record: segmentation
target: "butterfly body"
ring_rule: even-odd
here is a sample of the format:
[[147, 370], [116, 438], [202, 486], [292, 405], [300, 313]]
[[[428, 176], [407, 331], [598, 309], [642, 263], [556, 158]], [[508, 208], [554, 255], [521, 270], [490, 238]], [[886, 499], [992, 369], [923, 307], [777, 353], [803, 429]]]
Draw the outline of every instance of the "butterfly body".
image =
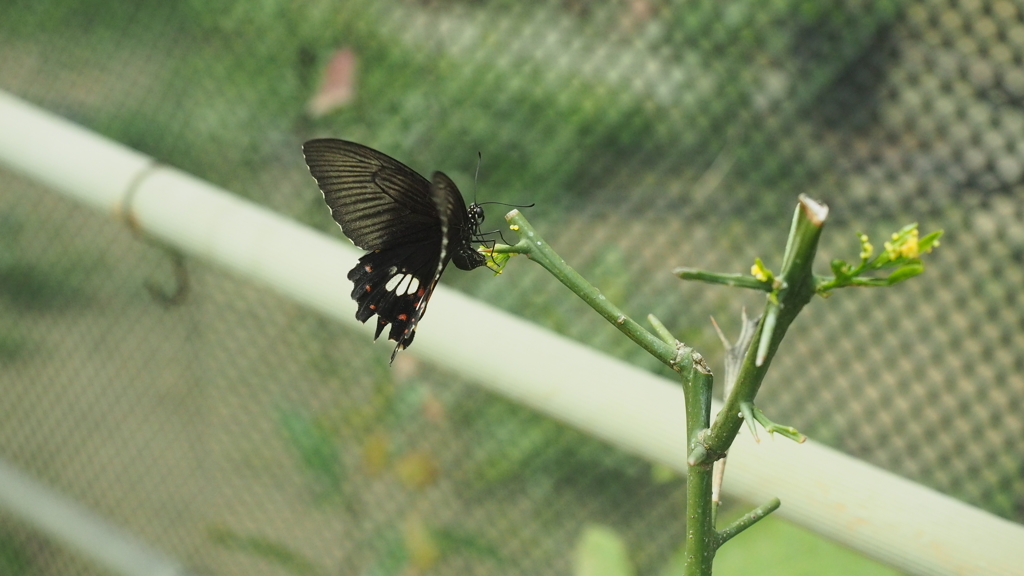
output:
[[483, 210], [474, 203], [467, 207], [456, 185], [443, 173], [436, 171], [430, 181], [398, 161], [380, 152], [356, 143], [334, 139], [317, 139], [304, 143], [303, 150], [307, 165], [321, 190], [333, 217], [347, 237], [358, 247], [368, 251], [347, 276], [353, 283], [352, 297], [357, 303], [356, 319], [363, 323], [377, 315], [376, 340], [390, 323], [389, 339], [397, 342], [392, 361], [399, 350], [408, 347], [414, 338], [416, 326], [423, 315], [430, 297], [448, 263], [453, 261], [459, 269], [469, 270], [485, 265], [486, 257], [473, 248], [483, 217]]

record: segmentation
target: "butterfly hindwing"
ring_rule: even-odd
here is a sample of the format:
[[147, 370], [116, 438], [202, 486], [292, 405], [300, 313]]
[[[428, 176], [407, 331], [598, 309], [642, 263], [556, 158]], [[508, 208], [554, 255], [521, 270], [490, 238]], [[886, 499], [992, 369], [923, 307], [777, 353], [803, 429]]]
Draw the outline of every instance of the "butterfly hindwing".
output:
[[390, 323], [389, 339], [397, 342], [392, 361], [399, 350], [408, 347], [415, 336], [415, 329], [448, 262], [453, 260], [459, 268], [469, 270], [485, 264], [485, 257], [472, 247], [484, 214], [475, 203], [468, 211], [457, 186], [444, 173], [436, 172], [431, 182], [392, 157], [355, 143], [332, 139], [308, 141], [303, 147], [306, 161], [323, 194], [335, 220], [354, 244], [369, 251], [347, 275], [354, 285], [351, 296], [357, 303], [356, 319], [363, 323], [377, 315], [376, 339]]
[[415, 327], [425, 311], [427, 303], [439, 276], [436, 272], [439, 266], [438, 251], [435, 244], [418, 244], [367, 253], [349, 273], [348, 277], [353, 283], [352, 297], [357, 303], [356, 319], [364, 323], [376, 314], [378, 318], [375, 340], [387, 325], [392, 324], [387, 338], [397, 342], [396, 350], [407, 347], [415, 334]]

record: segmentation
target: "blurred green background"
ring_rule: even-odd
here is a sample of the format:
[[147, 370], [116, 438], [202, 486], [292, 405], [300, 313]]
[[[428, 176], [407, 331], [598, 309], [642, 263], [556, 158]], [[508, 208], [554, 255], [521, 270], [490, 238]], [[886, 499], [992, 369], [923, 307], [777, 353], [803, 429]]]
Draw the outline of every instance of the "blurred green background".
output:
[[[319, 229], [339, 234], [303, 164], [299, 145], [310, 137], [337, 136], [378, 148], [424, 173], [442, 169], [479, 201], [536, 202], [528, 217], [566, 259], [632, 316], [654, 313], [721, 371], [721, 349], [707, 316], [735, 333], [741, 306], [758, 309], [760, 297], [723, 288], [683, 284], [668, 272], [680, 265], [744, 273], [757, 255], [776, 268], [797, 194], [807, 193], [833, 208], [820, 259], [857, 257], [859, 230], [880, 246], [888, 233], [911, 221], [947, 232], [924, 277], [885, 291], [845, 291], [810, 307], [793, 328], [759, 397], [765, 412], [818, 440], [1014, 521], [1024, 523], [1024, 305], [1019, 296], [1024, 279], [1024, 23], [1021, 4], [1004, 0], [857, 1], [473, 0], [125, 2], [4, 0], [0, 28], [0, 88]], [[205, 574], [571, 574], [589, 540], [621, 548], [638, 575], [670, 576], [682, 537], [683, 485], [671, 474], [481, 391], [405, 354], [388, 369], [390, 351], [224, 271], [187, 260], [189, 295], [176, 305], [153, 295], [173, 288], [172, 258], [118, 224], [0, 169], [0, 455]], [[449, 272], [446, 284], [655, 372], [664, 370], [529, 262], [513, 261], [503, 275]], [[887, 574], [887, 570], [776, 521], [731, 542], [718, 559], [723, 575], [777, 567], [778, 573]], [[20, 575], [102, 573], [0, 513], [0, 572]], [[472, 182], [479, 150], [483, 157], [478, 184]], [[500, 351], [502, 334], [482, 336]]]

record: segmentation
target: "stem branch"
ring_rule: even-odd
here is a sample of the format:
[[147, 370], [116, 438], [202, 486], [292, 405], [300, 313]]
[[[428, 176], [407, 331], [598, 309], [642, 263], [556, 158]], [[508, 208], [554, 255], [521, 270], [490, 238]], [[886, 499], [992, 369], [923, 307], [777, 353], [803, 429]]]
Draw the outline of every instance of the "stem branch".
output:
[[649, 332], [614, 305], [595, 287], [588, 282], [565, 262], [534, 229], [522, 214], [517, 210], [513, 210], [504, 217], [521, 240], [513, 246], [495, 246], [494, 253], [515, 253], [524, 254], [543, 267], [620, 331], [665, 364], [677, 371], [677, 348]]
[[769, 502], [754, 509], [738, 519], [722, 530], [717, 532], [717, 545], [720, 546], [772, 512], [779, 508], [782, 502], [777, 498], [772, 498]]

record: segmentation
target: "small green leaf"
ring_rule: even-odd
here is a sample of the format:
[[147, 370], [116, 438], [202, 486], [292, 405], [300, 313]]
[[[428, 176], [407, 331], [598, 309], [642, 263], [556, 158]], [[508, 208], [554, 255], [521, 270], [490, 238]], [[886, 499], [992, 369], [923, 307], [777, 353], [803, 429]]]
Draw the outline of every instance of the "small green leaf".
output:
[[906, 225], [897, 232], [893, 234], [893, 239], [898, 239], [906, 236], [912, 232], [917, 229], [919, 223], [915, 222]]
[[881, 287], [890, 286], [891, 284], [888, 278], [862, 278], [858, 277], [853, 279], [850, 285], [864, 287]]
[[924, 267], [922, 263], [918, 260], [902, 266], [889, 275], [886, 280], [888, 285], [893, 285], [923, 273]]
[[848, 276], [849, 265], [844, 260], [836, 259], [831, 261], [831, 268], [833, 273], [837, 279], [843, 278], [847, 278]]
[[493, 252], [486, 248], [481, 248], [481, 251], [487, 259], [484, 264], [495, 273], [495, 275], [502, 273], [504, 267], [511, 258], [512, 254], [504, 252]]
[[945, 231], [939, 230], [925, 236], [919, 240], [919, 251], [922, 253], [928, 253], [934, 248], [939, 246], [939, 240]]

